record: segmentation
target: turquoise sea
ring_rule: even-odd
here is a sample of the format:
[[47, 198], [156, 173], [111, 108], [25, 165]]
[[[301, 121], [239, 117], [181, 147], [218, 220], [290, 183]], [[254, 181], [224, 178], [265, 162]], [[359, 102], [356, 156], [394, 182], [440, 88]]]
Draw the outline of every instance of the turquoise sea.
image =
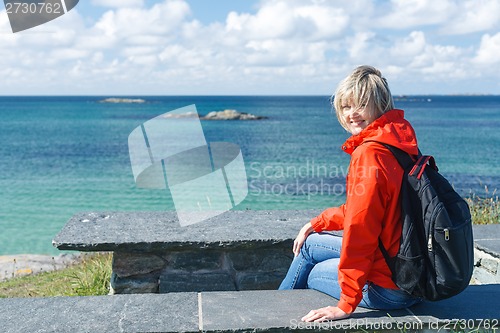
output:
[[[245, 163], [250, 193], [236, 209], [285, 209], [324, 208], [341, 203], [344, 197], [344, 181], [349, 157], [339, 149], [348, 135], [338, 124], [331, 110], [327, 96], [239, 96], [184, 96], [180, 97], [126, 96], [147, 100], [141, 104], [120, 104], [98, 103], [104, 96], [53, 97], [24, 97], [0, 97], [0, 255], [24, 253], [58, 253], [52, 248], [51, 239], [74, 213], [83, 211], [172, 210], [174, 206], [169, 191], [135, 188], [128, 152], [128, 135], [145, 121], [171, 110], [194, 104], [202, 115], [212, 111], [232, 109], [269, 118], [256, 121], [201, 121], [206, 140], [231, 142], [240, 146]], [[416, 130], [421, 149], [424, 153], [434, 155], [441, 171], [463, 195], [492, 195], [500, 186], [500, 96], [405, 96], [396, 98], [396, 107], [403, 109]]]

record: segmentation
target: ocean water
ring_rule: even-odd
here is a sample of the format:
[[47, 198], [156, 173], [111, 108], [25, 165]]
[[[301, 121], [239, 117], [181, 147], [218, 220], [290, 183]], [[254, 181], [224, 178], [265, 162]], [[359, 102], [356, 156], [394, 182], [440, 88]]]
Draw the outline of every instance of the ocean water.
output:
[[[37, 253], [57, 254], [50, 241], [74, 213], [85, 211], [174, 210], [174, 206], [168, 190], [139, 189], [135, 185], [128, 153], [128, 135], [145, 121], [172, 110], [194, 104], [202, 115], [215, 110], [233, 109], [269, 118], [257, 121], [201, 121], [207, 142], [224, 141], [240, 145], [245, 164], [249, 188], [249, 195], [235, 209], [291, 209], [324, 208], [342, 203], [345, 193], [344, 182], [350, 157], [339, 149], [348, 135], [338, 124], [331, 110], [327, 96], [274, 96], [270, 97], [188, 96], [177, 97], [133, 96], [147, 100], [142, 104], [119, 104], [99, 103], [104, 97], [81, 96], [77, 97], [0, 97], [0, 254]], [[396, 98], [396, 107], [403, 109], [415, 128], [421, 149], [424, 153], [434, 155], [441, 171], [462, 195], [492, 195], [500, 186], [500, 96], [410, 96]]]

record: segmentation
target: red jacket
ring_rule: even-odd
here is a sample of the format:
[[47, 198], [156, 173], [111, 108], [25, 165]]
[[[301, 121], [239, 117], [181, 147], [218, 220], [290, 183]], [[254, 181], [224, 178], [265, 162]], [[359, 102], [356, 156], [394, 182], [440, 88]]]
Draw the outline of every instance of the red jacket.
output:
[[399, 199], [403, 170], [389, 150], [381, 145], [370, 141], [378, 141], [393, 145], [413, 155], [418, 153], [416, 135], [409, 122], [404, 119], [404, 111], [395, 109], [387, 112], [373, 122], [358, 134], [350, 137], [341, 148], [352, 157], [346, 182], [346, 202], [339, 207], [329, 208], [310, 221], [316, 232], [331, 230], [344, 230], [339, 268], [339, 283], [342, 291], [338, 307], [347, 313], [352, 313], [362, 299], [362, 289], [368, 280], [381, 287], [394, 289], [398, 287], [391, 281], [391, 273], [378, 246], [379, 236], [391, 256], [397, 254], [401, 233], [401, 209]]

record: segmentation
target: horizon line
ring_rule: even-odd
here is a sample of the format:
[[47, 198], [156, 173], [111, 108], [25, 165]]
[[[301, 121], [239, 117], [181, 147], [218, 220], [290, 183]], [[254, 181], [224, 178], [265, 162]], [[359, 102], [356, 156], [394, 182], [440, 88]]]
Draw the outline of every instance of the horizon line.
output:
[[[116, 97], [120, 98], [141, 97], [326, 97], [324, 96], [330, 97], [333, 95], [327, 94], [201, 94], [197, 95], [189, 94], [167, 94], [163, 95], [159, 94], [89, 94], [57, 94], [51, 95], [47, 94], [39, 95], [35, 94], [17, 95], [7, 95], [0, 94], [0, 98], [5, 97], [102, 97], [111, 98]], [[466, 97], [483, 96], [500, 96], [500, 94], [486, 93], [455, 93], [441, 94], [433, 93], [431, 94], [393, 94], [393, 98], [400, 98], [422, 96], [462, 96]]]

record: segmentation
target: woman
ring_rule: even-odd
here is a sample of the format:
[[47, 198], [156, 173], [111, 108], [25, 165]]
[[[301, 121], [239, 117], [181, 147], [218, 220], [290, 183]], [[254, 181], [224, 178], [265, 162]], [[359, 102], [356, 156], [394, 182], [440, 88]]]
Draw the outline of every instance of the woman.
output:
[[[303, 226], [294, 241], [293, 250], [295, 257], [279, 289], [298, 289], [309, 288], [318, 290], [339, 299], [337, 306], [330, 306], [310, 311], [302, 320], [315, 322], [347, 318], [359, 306], [375, 309], [386, 310], [408, 307], [421, 301], [398, 289], [391, 279], [391, 273], [379, 248], [379, 238], [391, 257], [398, 252], [401, 232], [401, 208], [399, 199], [403, 170], [391, 152], [379, 143], [387, 143], [414, 155], [418, 154], [417, 140], [413, 128], [404, 118], [404, 111], [396, 109], [386, 80], [377, 69], [370, 66], [360, 66], [340, 83], [335, 93], [333, 103], [339, 123], [352, 135], [341, 148], [351, 156], [347, 179], [346, 202], [339, 207], [329, 208]], [[324, 231], [343, 230], [343, 236], [339, 237]]]

